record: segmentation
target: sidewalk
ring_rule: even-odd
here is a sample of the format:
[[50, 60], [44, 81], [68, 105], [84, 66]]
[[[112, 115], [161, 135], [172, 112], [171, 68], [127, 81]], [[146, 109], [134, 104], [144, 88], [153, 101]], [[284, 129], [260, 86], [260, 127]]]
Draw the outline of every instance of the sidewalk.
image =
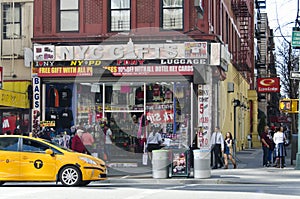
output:
[[237, 152], [236, 157], [238, 165], [236, 169], [232, 169], [232, 165], [229, 165], [229, 169], [221, 169], [211, 170], [211, 177], [204, 179], [193, 178], [193, 176], [187, 177], [172, 177], [165, 179], [154, 179], [152, 176], [152, 171], [150, 167], [121, 168], [109, 168], [108, 179], [103, 183], [132, 183], [155, 184], [225, 184], [279, 184], [300, 183], [300, 170], [295, 170], [295, 165], [291, 165], [290, 154], [290, 146], [287, 150], [286, 167], [282, 169], [271, 167], [262, 167], [262, 148], [251, 149], [247, 149]]

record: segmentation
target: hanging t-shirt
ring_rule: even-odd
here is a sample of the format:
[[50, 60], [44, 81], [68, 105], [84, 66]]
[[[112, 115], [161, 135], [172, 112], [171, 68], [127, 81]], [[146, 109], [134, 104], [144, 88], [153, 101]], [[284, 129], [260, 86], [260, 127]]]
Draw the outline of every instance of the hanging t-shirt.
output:
[[48, 91], [47, 96], [48, 107], [59, 107], [59, 93], [57, 89], [55, 87], [51, 86], [50, 87]]
[[72, 111], [69, 109], [63, 109], [60, 114], [61, 126], [63, 128], [70, 128], [72, 126], [73, 116]]
[[161, 89], [159, 85], [157, 84], [156, 83], [153, 87], [153, 101], [160, 101], [161, 99], [160, 100], [161, 96]]
[[168, 90], [165, 91], [165, 100], [170, 101], [172, 100], [172, 91], [168, 89]]
[[57, 111], [55, 110], [51, 110], [47, 112], [46, 113], [46, 121], [55, 121], [55, 127], [58, 127], [58, 123], [59, 115]]
[[71, 89], [70, 89], [66, 87], [64, 88], [59, 90], [59, 100], [60, 104], [59, 102], [60, 107], [70, 107], [71, 105], [72, 93]]
[[140, 87], [136, 89], [135, 104], [143, 104], [144, 102], [144, 91], [142, 87]]

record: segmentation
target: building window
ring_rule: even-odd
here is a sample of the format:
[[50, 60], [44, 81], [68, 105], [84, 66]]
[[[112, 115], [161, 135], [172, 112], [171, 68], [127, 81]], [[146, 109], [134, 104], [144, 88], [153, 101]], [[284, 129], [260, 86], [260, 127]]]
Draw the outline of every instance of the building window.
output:
[[113, 31], [129, 31], [130, 29], [130, 14], [131, 16], [130, 9], [130, 0], [111, 0], [110, 9], [110, 30]]
[[79, 31], [79, 1], [77, 0], [60, 0], [59, 7], [59, 17], [60, 21], [59, 26], [59, 31]]
[[183, 28], [183, 0], [163, 0], [162, 11], [162, 28], [166, 30], [172, 30], [170, 29], [178, 30], [182, 30]]
[[14, 38], [17, 39], [21, 38], [21, 5], [18, 3], [10, 3], [8, 4], [4, 4], [3, 7], [3, 38], [6, 39], [10, 39]]

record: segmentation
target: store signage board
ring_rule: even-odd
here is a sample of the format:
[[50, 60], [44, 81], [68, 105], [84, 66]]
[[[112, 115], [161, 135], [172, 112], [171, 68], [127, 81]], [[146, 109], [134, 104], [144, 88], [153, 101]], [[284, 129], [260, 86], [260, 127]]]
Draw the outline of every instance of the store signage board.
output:
[[115, 76], [137, 76], [152, 75], [156, 76], [163, 75], [193, 75], [193, 65], [154, 65], [148, 66], [150, 65], [142, 66], [108, 66], [102, 67], [105, 69], [109, 71]]
[[267, 93], [276, 92], [280, 92], [280, 78], [278, 77], [270, 77], [268, 78], [257, 78], [257, 91], [260, 93]]
[[290, 79], [293, 79], [300, 80], [300, 71], [291, 71], [290, 75]]
[[299, 49], [300, 45], [300, 31], [293, 30], [292, 35], [292, 47], [297, 48], [298, 47]]
[[138, 60], [142, 59], [146, 60], [161, 59], [183, 59], [187, 58], [192, 59], [208, 59], [209, 56], [208, 51], [208, 46], [207, 42], [194, 42], [176, 43], [154, 44], [135, 44], [131, 41], [126, 44], [114, 45], [92, 45], [70, 46], [39, 45], [34, 45], [34, 61], [38, 62], [41, 61], [59, 61], [82, 60], [121, 60], [125, 59], [130, 60]]
[[81, 67], [43, 67], [37, 68], [37, 73], [39, 77], [61, 77], [62, 75], [65, 77], [87, 76], [92, 76], [93, 74], [93, 67], [83, 66]]

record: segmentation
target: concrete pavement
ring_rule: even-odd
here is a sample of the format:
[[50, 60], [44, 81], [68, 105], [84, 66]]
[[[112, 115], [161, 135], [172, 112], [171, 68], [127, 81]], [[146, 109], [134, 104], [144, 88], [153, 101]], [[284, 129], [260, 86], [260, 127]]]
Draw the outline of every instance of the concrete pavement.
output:
[[232, 169], [232, 165], [229, 165], [229, 169], [219, 169], [211, 170], [211, 177], [203, 179], [195, 178], [193, 176], [187, 177], [173, 177], [162, 179], [154, 179], [152, 176], [152, 172], [151, 167], [119, 168], [109, 168], [108, 179], [103, 183], [127, 183], [160, 184], [293, 184], [298, 183], [300, 186], [300, 170], [295, 170], [295, 165], [291, 165], [291, 161], [290, 159], [291, 155], [290, 150], [291, 146], [289, 146], [287, 150], [286, 167], [282, 169], [271, 167], [262, 167], [262, 149], [260, 148], [243, 150], [236, 153], [236, 159], [238, 164], [237, 169]]

